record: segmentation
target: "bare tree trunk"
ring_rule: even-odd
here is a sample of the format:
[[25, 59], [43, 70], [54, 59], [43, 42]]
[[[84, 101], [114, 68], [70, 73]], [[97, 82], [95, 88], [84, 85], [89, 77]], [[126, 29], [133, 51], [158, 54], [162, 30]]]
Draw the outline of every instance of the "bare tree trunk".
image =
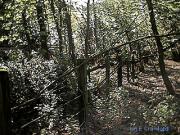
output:
[[123, 65], [122, 60], [122, 56], [118, 54], [117, 55], [118, 69], [117, 68], [118, 82], [118, 87], [121, 87], [122, 85], [122, 77], [123, 79], [122, 71], [122, 67]]
[[48, 34], [46, 28], [45, 19], [43, 6], [44, 4], [42, 0], [37, 0], [36, 11], [37, 9], [37, 17], [40, 29], [40, 34], [41, 48], [41, 52], [44, 58], [46, 59], [50, 59], [50, 56], [47, 44], [47, 40]]
[[144, 68], [144, 63], [142, 58], [141, 45], [138, 41], [137, 52], [138, 50], [138, 57], [140, 61], [139, 70], [139, 72], [144, 72], [145, 71]]
[[68, 36], [69, 44], [69, 55], [71, 58], [74, 64], [75, 65], [76, 65], [76, 61], [75, 50], [74, 42], [72, 30], [71, 17], [71, 16], [68, 10], [67, 5], [64, 0], [63, 1], [63, 5], [65, 13], [65, 20], [67, 27]]
[[[129, 35], [128, 36], [128, 32], [125, 32], [125, 33], [127, 37], [128, 42], [132, 40], [131, 39]], [[131, 46], [131, 44], [129, 44], [130, 54], [131, 55], [133, 50]]]
[[153, 5], [152, 0], [146, 0], [147, 2], [149, 12], [151, 27], [152, 30], [154, 35], [156, 35], [155, 40], [157, 45], [158, 51], [158, 55], [159, 55], [158, 59], [159, 63], [160, 71], [165, 85], [168, 93], [174, 95], [175, 93], [174, 87], [173, 87], [172, 83], [171, 83], [169, 78], [165, 69], [164, 57], [163, 48], [162, 42], [161, 41], [159, 36], [158, 38], [159, 34], [157, 28], [155, 17], [153, 9]]
[[55, 22], [58, 35], [59, 41], [59, 50], [61, 57], [63, 55], [62, 42], [62, 4], [60, 0], [60, 5], [59, 3], [58, 8], [59, 12], [58, 12], [60, 16], [60, 24], [58, 18], [56, 15], [55, 9], [54, 5], [55, 7], [54, 2], [54, 0], [51, 0], [51, 8]]
[[[10, 99], [10, 95], [9, 80], [8, 73], [5, 68], [0, 67], [0, 135], [11, 135], [11, 118]], [[10, 21], [8, 20], [6, 20], [0, 19], [0, 39], [3, 37], [3, 36], [7, 36], [8, 38], [10, 31], [5, 29], [6, 28], [2, 26], [6, 24]], [[0, 16], [3, 17], [8, 10], [6, 7], [8, 4], [8, 2], [4, 0], [5, 1], [0, 1]], [[9, 39], [6, 39], [2, 41], [0, 40], [0, 46], [0, 47], [7, 46], [9, 41]], [[5, 54], [5, 52], [0, 50], [0, 58], [4, 59], [5, 56], [2, 54]], [[9, 1], [11, 4], [11, 0]]]
[[27, 45], [28, 44], [26, 48], [25, 49], [25, 56], [26, 54], [28, 58], [30, 54], [31, 52], [31, 47], [32, 49], [31, 45], [32, 47], [32, 42], [30, 36], [28, 32], [29, 31], [28, 27], [28, 23], [26, 18], [27, 16], [26, 11], [26, 7], [25, 7], [22, 13], [22, 22], [24, 29], [24, 33], [26, 37], [27, 41]]
[[90, 25], [89, 27], [90, 23], [90, 10], [89, 12], [90, 8], [90, 0], [88, 0], [87, 3], [87, 19], [86, 26], [87, 24], [86, 28], [86, 32], [85, 43], [85, 56], [88, 60], [89, 56], [89, 45], [90, 35], [89, 33], [90, 29]]
[[[89, 55], [90, 45], [90, 0], [88, 0], [87, 3], [87, 17], [86, 26], [86, 30], [85, 45], [85, 56], [87, 60], [89, 59]], [[89, 81], [91, 81], [90, 72], [88, 74]]]
[[135, 80], [135, 54], [132, 53], [131, 60], [131, 76], [133, 83]]
[[129, 61], [130, 60], [126, 59], [127, 71], [127, 81], [130, 82], [130, 72], [129, 74], [130, 70], [130, 66]]
[[[131, 52], [129, 53], [130, 59], [131, 59], [131, 62], [128, 62], [129, 66], [126, 67], [130, 69], [130, 75], [131, 75], [131, 78], [133, 81], [134, 82], [134, 66], [132, 61], [132, 56], [133, 55], [132, 52], [133, 52], [132, 46], [131, 46], [132, 44], [129, 44], [129, 51]], [[127, 39], [129, 43], [131, 41], [131, 39], [129, 35], [128, 32], [125, 32], [126, 35], [127, 36]], [[129, 71], [127, 70], [127, 76], [129, 75]], [[128, 83], [130, 80], [128, 79]], [[128, 78], [128, 77], [127, 77]]]
[[108, 100], [109, 96], [110, 82], [110, 57], [108, 52], [106, 55], [105, 61], [106, 73], [106, 97]]
[[95, 41], [97, 49], [101, 48], [99, 46], [99, 42], [97, 28], [98, 28], [97, 23], [97, 16], [96, 11], [95, 4], [94, 0], [93, 1], [93, 5], [94, 19], [94, 31]]
[[11, 132], [11, 118], [10, 114], [11, 116], [10, 103], [10, 93], [9, 80], [8, 73], [5, 69], [1, 68], [0, 71], [0, 134], [3, 135], [9, 135], [13, 134]]
[[[79, 67], [78, 70], [78, 95], [80, 95], [79, 104], [79, 124], [81, 127], [80, 126], [80, 131], [83, 135], [87, 135], [87, 124], [88, 108], [88, 100], [87, 83], [87, 63], [85, 63]], [[78, 59], [77, 63], [78, 65], [82, 64], [85, 60], [86, 59]]]

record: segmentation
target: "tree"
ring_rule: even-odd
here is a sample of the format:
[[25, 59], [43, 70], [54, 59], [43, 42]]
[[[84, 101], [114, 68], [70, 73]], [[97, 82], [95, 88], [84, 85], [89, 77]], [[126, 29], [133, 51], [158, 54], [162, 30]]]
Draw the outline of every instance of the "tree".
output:
[[23, 26], [25, 31], [24, 32], [25, 35], [27, 40], [27, 45], [28, 43], [27, 47], [24, 48], [26, 48], [25, 51], [26, 56], [29, 57], [32, 50], [32, 39], [30, 37], [29, 32], [29, 28], [28, 23], [26, 17], [27, 19], [26, 7], [24, 7], [24, 9], [22, 13], [22, 20]]
[[[63, 43], [62, 40], [62, 2], [59, 0], [58, 3], [57, 8], [58, 6], [58, 12], [59, 13], [56, 13], [55, 9], [55, 5], [54, 0], [51, 0], [51, 3], [50, 4], [54, 19], [55, 20], [56, 28], [58, 34], [59, 42], [59, 52], [61, 56], [63, 55], [63, 51], [62, 44]], [[57, 14], [60, 14], [59, 15], [59, 21], [58, 18]]]
[[43, 8], [44, 2], [41, 0], [37, 0], [36, 11], [37, 9], [37, 19], [39, 24], [40, 30], [40, 34], [41, 48], [41, 52], [44, 58], [48, 60], [49, 58], [50, 60], [50, 54], [49, 52], [47, 43], [48, 41], [47, 36], [48, 38], [48, 33], [46, 29], [45, 18], [44, 11], [45, 9]]
[[93, 1], [93, 6], [94, 20], [94, 30], [95, 42], [97, 49], [100, 49], [99, 44], [98, 30], [97, 17], [96, 8], [94, 0]]
[[76, 64], [76, 60], [75, 49], [73, 35], [72, 28], [71, 19], [71, 15], [68, 9], [68, 7], [65, 1], [66, 0], [63, 0], [63, 3], [62, 1], [65, 13], [65, 21], [67, 28], [68, 37], [69, 43], [69, 55], [74, 64], [75, 66]]
[[168, 77], [165, 67], [164, 59], [163, 46], [159, 36], [159, 32], [158, 32], [156, 23], [155, 16], [153, 9], [153, 5], [152, 0], [146, 0], [149, 12], [149, 14], [151, 26], [152, 31], [155, 36], [155, 39], [158, 50], [158, 57], [159, 55], [158, 60], [160, 69], [162, 77], [168, 93], [174, 95], [175, 93], [172, 83], [171, 83], [169, 78]]
[[87, 5], [87, 16], [86, 27], [86, 31], [85, 44], [85, 56], [88, 60], [89, 56], [89, 49], [90, 45], [89, 47], [90, 37], [90, 0], [88, 0]]

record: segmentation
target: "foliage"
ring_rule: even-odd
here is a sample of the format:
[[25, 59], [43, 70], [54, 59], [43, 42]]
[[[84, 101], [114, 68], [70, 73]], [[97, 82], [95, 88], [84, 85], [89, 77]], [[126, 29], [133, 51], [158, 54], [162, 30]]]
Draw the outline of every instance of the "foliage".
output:
[[[17, 57], [16, 61], [11, 61], [7, 63], [7, 65], [9, 69], [11, 85], [12, 90], [11, 95], [11, 106], [12, 108], [20, 105], [27, 101], [37, 97], [42, 90], [46, 87], [56, 78], [57, 78], [57, 66], [53, 60], [51, 61], [45, 61], [41, 58], [34, 51], [33, 57], [29, 62], [27, 58], [23, 58], [24, 56], [23, 54], [20, 50], [19, 52], [16, 57]], [[56, 105], [58, 100], [56, 94], [50, 93], [47, 91], [43, 93], [42, 98], [37, 100], [33, 103], [31, 103], [24, 107], [24, 106], [14, 110], [13, 115], [13, 122], [15, 125], [13, 126], [14, 130], [17, 130], [18, 126], [21, 126], [27, 122], [39, 116], [52, 110]], [[37, 129], [37, 128], [34, 124], [33, 129]], [[35, 124], [39, 125], [39, 122]], [[46, 122], [49, 123], [49, 121]]]
[[[89, 5], [85, 6], [81, 6], [64, 0], [12, 0], [4, 1], [0, 0], [0, 47], [5, 47], [5, 51], [0, 48], [0, 59], [1, 65], [6, 65], [9, 69], [12, 92], [11, 93], [11, 99], [12, 108], [20, 105], [36, 97], [41, 96], [38, 100], [13, 110], [12, 115], [12, 129], [15, 134], [23, 134], [21, 135], [43, 132], [40, 134], [53, 134], [48, 127], [52, 126], [58, 128], [55, 130], [64, 129], [72, 134], [78, 132], [78, 117], [73, 118], [67, 125], [68, 118], [79, 110], [79, 102], [75, 101], [69, 105], [60, 107], [64, 104], [77, 96], [78, 87], [77, 74], [76, 70], [72, 70], [76, 66], [76, 58], [84, 58], [87, 50], [88, 56], [92, 56], [116, 46], [142, 37], [152, 35], [149, 19], [149, 12], [145, 0], [111, 0], [91, 1]], [[176, 98], [168, 95], [162, 95], [159, 101], [153, 95], [148, 103], [141, 102], [135, 98], [130, 90], [123, 87], [119, 88], [114, 85], [109, 91], [109, 97], [104, 96], [108, 88], [101, 87], [102, 91], [99, 92], [99, 81], [95, 82], [94, 80], [102, 80], [93, 74], [94, 81], [87, 83], [90, 97], [90, 109], [94, 110], [92, 118], [95, 117], [97, 122], [103, 125], [101, 129], [106, 133], [111, 131], [115, 134], [122, 132], [122, 128], [118, 125], [123, 125], [126, 127], [144, 124], [151, 125], [171, 123], [178, 113], [178, 107], [179, 103]], [[180, 17], [179, 12], [180, 6], [179, 1], [175, 0], [153, 0], [155, 16], [159, 33], [163, 34], [179, 32], [180, 28], [179, 21]], [[142, 58], [151, 55], [156, 61], [158, 52], [153, 38], [138, 41], [129, 44], [109, 53], [112, 64], [118, 64], [114, 60], [117, 54], [121, 54], [124, 65], [131, 61], [132, 55], [139, 62], [136, 66], [146, 63]], [[179, 35], [162, 37], [163, 49], [172, 45], [175, 50], [179, 51], [177, 45], [179, 41]], [[95, 66], [105, 66], [105, 53], [88, 65], [88, 71]], [[21, 130], [19, 126], [47, 114], [49, 114], [33, 124]], [[58, 77], [69, 72], [66, 71], [73, 71], [64, 77], [60, 78]], [[165, 53], [170, 57], [171, 53], [168, 48]], [[54, 85], [47, 89], [44, 89], [55, 81]], [[147, 57], [147, 64], [149, 59], [152, 59]], [[87, 6], [90, 7], [88, 12]], [[103, 69], [101, 75], [103, 74]]]
[[[173, 122], [174, 118], [178, 117], [177, 116], [177, 112], [179, 111], [177, 111], [179, 103], [179, 101], [174, 97], [170, 95], [164, 95], [162, 98], [162, 99], [157, 105], [149, 107], [143, 114], [144, 115], [144, 119], [148, 122], [149, 125], [159, 125], [157, 124], [166, 125], [167, 123], [171, 124], [169, 123]], [[154, 99], [154, 97], [150, 97], [153, 99]], [[171, 125], [174, 126], [176, 125]], [[154, 102], [156, 102], [155, 100]]]

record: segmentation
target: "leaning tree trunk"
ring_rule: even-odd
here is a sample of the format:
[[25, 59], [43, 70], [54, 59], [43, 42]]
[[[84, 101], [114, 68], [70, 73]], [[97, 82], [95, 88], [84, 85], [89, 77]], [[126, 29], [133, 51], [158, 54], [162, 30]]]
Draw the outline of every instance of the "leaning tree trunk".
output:
[[147, 2], [147, 4], [149, 12], [151, 27], [152, 30], [154, 35], [155, 35], [155, 40], [157, 45], [158, 53], [159, 57], [158, 58], [160, 70], [162, 77], [168, 93], [174, 95], [175, 93], [175, 91], [173, 85], [171, 83], [169, 78], [168, 77], [167, 73], [165, 69], [164, 57], [163, 48], [162, 42], [161, 42], [157, 28], [155, 17], [153, 9], [153, 5], [152, 0], [146, 0]]

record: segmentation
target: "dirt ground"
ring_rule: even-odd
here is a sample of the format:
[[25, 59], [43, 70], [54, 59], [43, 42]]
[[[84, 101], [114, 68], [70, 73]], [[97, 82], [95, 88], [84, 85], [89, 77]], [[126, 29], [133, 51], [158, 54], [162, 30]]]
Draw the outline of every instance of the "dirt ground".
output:
[[[97, 123], [94, 125], [97, 125], [92, 129], [96, 129], [97, 131], [96, 133], [92, 133], [93, 135], [95, 134], [99, 135], [103, 134], [112, 135], [121, 135], [119, 134], [126, 135], [132, 135], [129, 131], [129, 124], [128, 124], [130, 120], [131, 122], [136, 119], [136, 112], [140, 105], [141, 106], [145, 105], [149, 102], [150, 98], [150, 97], [154, 97], [156, 100], [155, 99], [156, 104], [152, 104], [156, 106], [160, 101], [162, 101], [163, 94], [167, 93], [166, 92], [166, 89], [161, 76], [159, 72], [160, 72], [157, 63], [156, 66], [156, 71], [153, 65], [146, 65], [145, 68], [145, 72], [137, 74], [137, 78], [134, 82], [128, 83], [127, 79], [126, 78], [126, 67], [123, 68], [123, 88], [124, 88], [129, 91], [129, 94], [131, 102], [129, 105], [130, 109], [135, 111], [135, 116], [133, 116], [133, 119], [129, 119], [123, 118], [121, 116], [115, 120], [112, 120], [112, 123], [107, 126], [99, 124], [96, 124], [98, 123], [97, 119], [101, 116], [101, 117], [105, 117], [103, 111], [102, 111], [100, 115], [99, 113], [95, 113], [93, 117], [95, 117], [95, 118], [91, 123]], [[171, 81], [175, 88], [176, 93], [180, 95], [180, 62], [176, 62], [171, 60], [165, 60], [166, 68], [166, 70]], [[111, 81], [112, 91], [117, 88], [117, 76], [116, 71], [111, 77]], [[96, 77], [101, 78], [97, 76], [101, 76], [105, 74], [105, 71], [101, 70], [97, 71], [99, 72], [96, 72]], [[99, 91], [104, 91], [106, 87], [102, 87]], [[120, 131], [114, 131], [117, 133], [112, 133], [114, 129]], [[115, 68], [111, 68], [112, 72]], [[119, 100], [115, 101], [117, 99], [112, 99], [116, 102]], [[119, 108], [120, 112], [123, 108]], [[105, 78], [103, 77], [102, 76], [103, 79], [100, 80], [102, 80]]]
[[166, 67], [168, 74], [169, 72], [169, 77], [170, 77], [175, 87], [177, 93], [180, 94], [180, 62], [176, 62], [171, 60], [167, 60], [165, 61], [166, 65], [167, 69]]
[[[145, 71], [144, 73], [140, 73], [137, 75], [137, 79], [136, 82], [131, 84], [127, 83], [126, 79], [123, 79], [125, 86], [131, 88], [138, 90], [140, 90], [142, 92], [149, 93], [153, 94], [153, 92], [161, 92], [166, 91], [161, 75], [156, 73], [155, 69], [154, 67], [150, 65], [146, 65], [145, 67]], [[171, 60], [165, 60], [166, 68], [166, 70], [170, 79], [172, 83], [175, 88], [176, 93], [179, 94], [180, 94], [180, 62], [176, 62]], [[155, 67], [159, 74], [159, 71], [160, 73], [157, 63]]]

